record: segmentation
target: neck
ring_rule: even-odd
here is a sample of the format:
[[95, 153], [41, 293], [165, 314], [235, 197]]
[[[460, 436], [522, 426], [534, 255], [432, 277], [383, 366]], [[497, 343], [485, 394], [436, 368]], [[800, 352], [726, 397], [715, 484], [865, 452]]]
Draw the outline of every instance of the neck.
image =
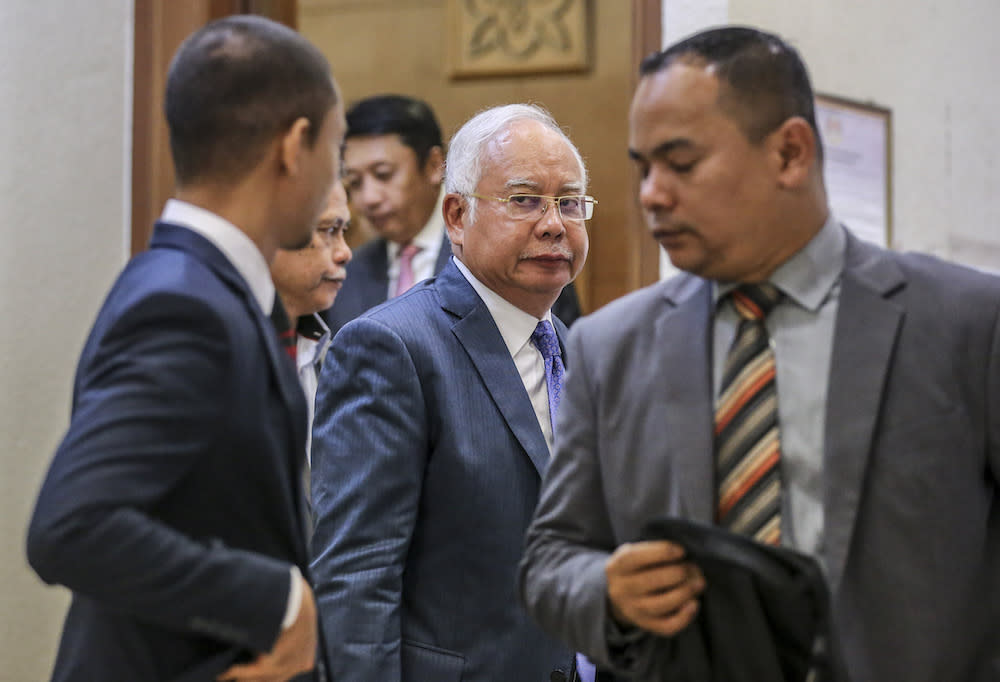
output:
[[177, 189], [175, 196], [179, 200], [184, 201], [209, 211], [228, 221], [247, 235], [255, 244], [270, 265], [278, 246], [272, 231], [267, 229], [268, 221], [266, 207], [261, 201], [261, 193], [249, 191], [245, 185], [228, 186], [206, 183]]

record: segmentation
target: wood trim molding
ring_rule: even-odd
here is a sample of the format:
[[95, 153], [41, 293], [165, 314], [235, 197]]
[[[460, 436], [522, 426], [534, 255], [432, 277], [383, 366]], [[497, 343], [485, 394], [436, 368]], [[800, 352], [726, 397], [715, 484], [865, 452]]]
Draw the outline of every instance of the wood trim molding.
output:
[[[640, 63], [644, 57], [662, 48], [662, 0], [632, 0], [633, 30], [633, 62], [632, 91], [638, 84], [638, 72]], [[629, 222], [632, 228], [635, 247], [635, 255], [633, 263], [639, 286], [646, 286], [659, 280], [659, 258], [660, 248], [648, 232], [638, 201], [638, 175], [634, 168], [630, 172], [632, 176], [633, 197], [631, 205], [632, 211]]]

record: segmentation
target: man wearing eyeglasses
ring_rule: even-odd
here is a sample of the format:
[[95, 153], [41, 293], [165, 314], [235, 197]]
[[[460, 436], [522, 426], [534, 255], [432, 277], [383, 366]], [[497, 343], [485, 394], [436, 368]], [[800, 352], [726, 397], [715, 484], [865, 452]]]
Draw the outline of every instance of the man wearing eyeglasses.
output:
[[[444, 146], [440, 127], [432, 108], [424, 101], [404, 95], [382, 94], [359, 100], [348, 109], [344, 153], [344, 180], [354, 212], [364, 218], [363, 226], [371, 229], [375, 238], [358, 247], [348, 269], [349, 276], [335, 303], [323, 315], [334, 336], [346, 322], [405, 291], [414, 284], [439, 273], [450, 257], [451, 247], [442, 215]], [[562, 292], [552, 308], [555, 315], [569, 326], [581, 315], [578, 297], [571, 283]]]
[[278, 250], [270, 267], [271, 276], [294, 332], [286, 349], [295, 361], [299, 379], [306, 396], [309, 428], [306, 445], [306, 472], [308, 468], [312, 419], [319, 369], [331, 337], [330, 330], [319, 314], [332, 305], [345, 280], [347, 263], [351, 260], [352, 252], [345, 240], [345, 233], [350, 223], [350, 213], [345, 189], [340, 182], [335, 182], [325, 210], [320, 217], [311, 242], [306, 248], [295, 250]]
[[535, 106], [510, 105], [485, 111], [464, 124], [449, 144], [443, 213], [454, 256], [438, 275], [343, 327], [324, 364], [317, 399], [313, 446], [313, 499], [318, 518], [312, 546], [318, 597], [328, 649], [337, 682], [419, 680], [479, 682], [510, 680], [529, 682], [570, 680], [573, 654], [538, 628], [518, 606], [515, 590], [516, 569], [552, 446], [552, 416], [561, 388], [563, 325], [551, 315], [552, 304], [583, 267], [588, 248], [587, 222], [597, 202], [586, 194], [587, 175], [579, 152], [547, 113]]

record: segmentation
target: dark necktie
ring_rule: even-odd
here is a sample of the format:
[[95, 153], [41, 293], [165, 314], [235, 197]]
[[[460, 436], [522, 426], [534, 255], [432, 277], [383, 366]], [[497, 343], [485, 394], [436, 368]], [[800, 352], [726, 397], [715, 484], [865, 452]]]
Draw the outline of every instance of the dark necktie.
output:
[[550, 322], [542, 319], [537, 325], [531, 336], [531, 340], [542, 356], [544, 364], [551, 424], [554, 434], [555, 428], [555, 417], [559, 403], [564, 370], [558, 339]]
[[715, 442], [718, 489], [717, 519], [719, 524], [731, 531], [751, 536], [762, 543], [780, 545], [781, 508], [780, 447], [775, 357], [764, 322], [765, 318], [784, 296], [769, 282], [758, 285], [742, 285], [730, 293], [732, 303], [741, 319], [735, 339], [727, 357], [715, 414]]
[[281, 345], [285, 351], [294, 363], [297, 358], [297, 345], [296, 330], [292, 325], [278, 295], [276, 294], [270, 318], [273, 325], [277, 333]]

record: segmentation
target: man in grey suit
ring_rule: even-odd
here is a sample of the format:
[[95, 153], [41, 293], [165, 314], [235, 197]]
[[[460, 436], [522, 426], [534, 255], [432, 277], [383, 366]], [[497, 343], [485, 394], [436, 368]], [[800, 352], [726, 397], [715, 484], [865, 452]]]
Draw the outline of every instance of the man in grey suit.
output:
[[832, 596], [833, 663], [837, 680], [996, 680], [1000, 674], [1000, 611], [997, 607], [1000, 560], [1000, 413], [1000, 279], [923, 256], [889, 252], [853, 238], [830, 214], [822, 176], [822, 156], [808, 75], [797, 53], [779, 38], [753, 29], [729, 27], [699, 33], [644, 61], [630, 116], [630, 152], [641, 175], [640, 197], [651, 231], [683, 274], [628, 296], [578, 323], [567, 346], [573, 362], [563, 393], [556, 447], [522, 564], [522, 599], [541, 625], [610, 670], [645, 680], [664, 679], [653, 652], [698, 618], [699, 593], [713, 588], [678, 546], [668, 542], [636, 542], [644, 523], [661, 515], [717, 524], [726, 512], [717, 507], [719, 471], [716, 402], [724, 382], [722, 372], [739, 324], [734, 302], [749, 284], [771, 283], [781, 299], [762, 323], [776, 370], [777, 400], [767, 432], [781, 444], [770, 481], [778, 481], [772, 540], [817, 557], [824, 570]]
[[586, 173], [580, 154], [547, 113], [530, 105], [510, 105], [485, 111], [468, 121], [451, 140], [443, 212], [454, 256], [440, 274], [342, 327], [328, 355], [320, 379], [313, 439], [313, 501], [317, 516], [313, 545], [316, 592], [335, 681], [472, 682], [503, 680], [531, 682], [566, 679], [572, 665], [572, 653], [540, 630], [518, 606], [515, 589], [516, 570], [550, 453], [552, 403], [558, 399], [562, 325], [549, 311], [561, 290], [580, 272], [589, 246], [585, 224], [596, 202], [586, 195]]
[[[344, 181], [349, 193], [353, 210], [363, 216], [376, 237], [358, 248], [348, 268], [348, 277], [335, 303], [323, 315], [333, 335], [344, 325], [366, 311], [403, 292], [415, 283], [438, 274], [447, 263], [452, 251], [442, 213], [444, 148], [440, 126], [431, 107], [424, 101], [404, 95], [384, 94], [358, 100], [348, 109], [344, 156]], [[563, 289], [552, 309], [559, 319], [570, 326], [581, 313], [574, 286], [571, 282]]]

